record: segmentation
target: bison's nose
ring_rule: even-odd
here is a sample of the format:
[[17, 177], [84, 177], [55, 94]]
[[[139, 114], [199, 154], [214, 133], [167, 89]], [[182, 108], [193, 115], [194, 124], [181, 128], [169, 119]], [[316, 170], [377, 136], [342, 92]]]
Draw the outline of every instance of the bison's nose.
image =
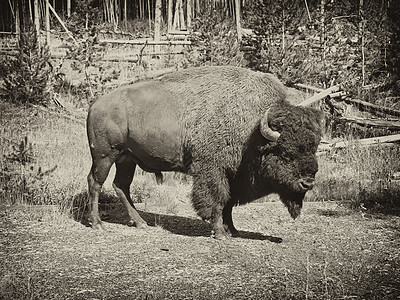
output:
[[307, 191], [312, 189], [314, 185], [314, 178], [304, 178], [299, 180], [299, 186], [302, 191]]

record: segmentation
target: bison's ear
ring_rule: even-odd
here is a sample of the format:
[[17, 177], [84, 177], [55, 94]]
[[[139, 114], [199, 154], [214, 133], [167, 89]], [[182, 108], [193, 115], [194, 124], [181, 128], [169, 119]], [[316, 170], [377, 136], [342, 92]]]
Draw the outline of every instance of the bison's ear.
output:
[[264, 138], [265, 138], [270, 141], [276, 142], [280, 136], [280, 133], [277, 131], [272, 130], [269, 126], [268, 114], [269, 110], [269, 108], [265, 113], [261, 119], [260, 124], [260, 131]]

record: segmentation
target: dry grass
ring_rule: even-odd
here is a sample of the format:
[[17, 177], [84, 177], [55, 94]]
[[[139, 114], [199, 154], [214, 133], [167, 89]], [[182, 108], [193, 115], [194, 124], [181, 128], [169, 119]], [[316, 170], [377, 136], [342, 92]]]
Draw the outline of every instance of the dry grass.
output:
[[[125, 217], [112, 189], [113, 169], [105, 185], [101, 200], [101, 209], [106, 231], [95, 232], [76, 221], [82, 218], [86, 200], [86, 176], [91, 165], [84, 124], [85, 113], [75, 111], [69, 118], [40, 109], [16, 107], [0, 101], [0, 152], [6, 155], [14, 151], [12, 145], [18, 145], [27, 135], [36, 161], [25, 165], [0, 158], [0, 170], [19, 170], [12, 190], [3, 190], [6, 184], [4, 177], [0, 178], [0, 245], [0, 299], [258, 299], [393, 299], [400, 296], [400, 254], [399, 217], [379, 214], [363, 214], [336, 204], [330, 201], [347, 201], [359, 209], [372, 201], [390, 199], [390, 206], [399, 200], [398, 185], [390, 176], [399, 170], [399, 148], [365, 148], [355, 147], [320, 157], [320, 168], [315, 189], [308, 196], [308, 200], [318, 200], [320, 203], [306, 203], [301, 219], [292, 221], [280, 202], [256, 203], [234, 209], [234, 220], [241, 233], [241, 238], [220, 242], [209, 238], [210, 228], [208, 224], [198, 219], [189, 202], [190, 179], [176, 174], [165, 174], [165, 185], [157, 185], [153, 174], [137, 173], [131, 191], [141, 215], [152, 226], [147, 230], [141, 231], [125, 226]], [[56, 165], [56, 170], [32, 183], [30, 170], [50, 170]], [[27, 205], [27, 199], [35, 199], [44, 206]], [[22, 184], [23, 178], [27, 179], [28, 188]]]
[[320, 166], [316, 181], [316, 187], [308, 196], [309, 199], [314, 199], [314, 201], [339, 201], [350, 205], [352, 208], [366, 210], [382, 211], [390, 213], [400, 213], [400, 180], [394, 180], [395, 174], [400, 171], [400, 145], [395, 145], [387, 146], [383, 144], [371, 147], [360, 146], [355, 140], [353, 145], [347, 148], [321, 156], [319, 162]]

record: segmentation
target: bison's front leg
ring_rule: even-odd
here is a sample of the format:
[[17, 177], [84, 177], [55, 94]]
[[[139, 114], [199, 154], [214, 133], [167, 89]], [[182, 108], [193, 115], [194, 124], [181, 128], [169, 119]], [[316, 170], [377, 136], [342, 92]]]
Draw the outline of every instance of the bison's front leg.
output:
[[223, 240], [229, 238], [230, 234], [225, 230], [223, 223], [223, 219], [222, 215], [223, 207], [219, 206], [214, 207], [211, 219], [212, 230], [213, 232], [213, 236], [215, 239], [219, 239]]
[[223, 220], [223, 209], [229, 198], [229, 189], [228, 180], [221, 176], [212, 176], [208, 176], [204, 177], [194, 177], [192, 195], [192, 203], [199, 216], [206, 220], [210, 220], [212, 228], [213, 237], [217, 239], [226, 239], [230, 237], [229, 233], [224, 229]]
[[223, 209], [223, 221], [224, 227], [228, 234], [232, 236], [233, 237], [238, 237], [239, 235], [239, 233], [233, 224], [232, 213], [233, 206], [235, 205], [234, 201], [231, 199], [230, 199]]

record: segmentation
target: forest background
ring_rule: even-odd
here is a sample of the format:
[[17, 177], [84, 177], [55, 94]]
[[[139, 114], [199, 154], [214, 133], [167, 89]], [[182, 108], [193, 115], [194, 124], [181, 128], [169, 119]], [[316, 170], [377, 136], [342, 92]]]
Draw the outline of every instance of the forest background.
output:
[[[83, 62], [81, 68], [87, 71], [88, 65], [103, 69], [97, 62], [101, 58], [104, 49], [95, 38], [97, 32], [104, 31], [129, 34], [130, 38], [148, 37], [158, 39], [154, 34], [168, 35], [170, 31], [188, 30], [191, 47], [185, 47], [184, 58], [177, 63], [169, 57], [163, 61], [164, 67], [183, 67], [205, 65], [237, 65], [275, 74], [286, 84], [290, 86], [299, 82], [323, 88], [340, 83], [353, 97], [393, 108], [399, 108], [400, 82], [400, 2], [393, 0], [307, 0], [303, 1], [285, 0], [254, 1], [238, 0], [140, 0], [136, 1], [112, 0], [71, 0], [61, 1], [49, 0], [79, 44], [74, 44], [70, 41], [69, 56]], [[32, 6], [39, 5], [38, 14], [43, 15], [46, 1], [30, 1], [17, 0], [9, 2], [11, 10], [4, 3], [1, 25], [3, 31], [15, 31], [18, 26], [14, 20], [18, 10], [21, 30], [32, 30], [35, 11]], [[92, 91], [105, 92], [101, 84], [118, 76], [121, 70], [116, 69], [112, 75], [96, 74], [97, 78], [85, 82], [79, 89], [89, 86]], [[63, 32], [63, 28], [52, 14], [51, 17], [52, 33]], [[0, 71], [5, 78], [12, 68], [3, 61]], [[43, 33], [45, 25], [43, 16], [39, 25]], [[143, 59], [135, 64], [143, 66]], [[99, 94], [91, 92], [91, 97]]]

